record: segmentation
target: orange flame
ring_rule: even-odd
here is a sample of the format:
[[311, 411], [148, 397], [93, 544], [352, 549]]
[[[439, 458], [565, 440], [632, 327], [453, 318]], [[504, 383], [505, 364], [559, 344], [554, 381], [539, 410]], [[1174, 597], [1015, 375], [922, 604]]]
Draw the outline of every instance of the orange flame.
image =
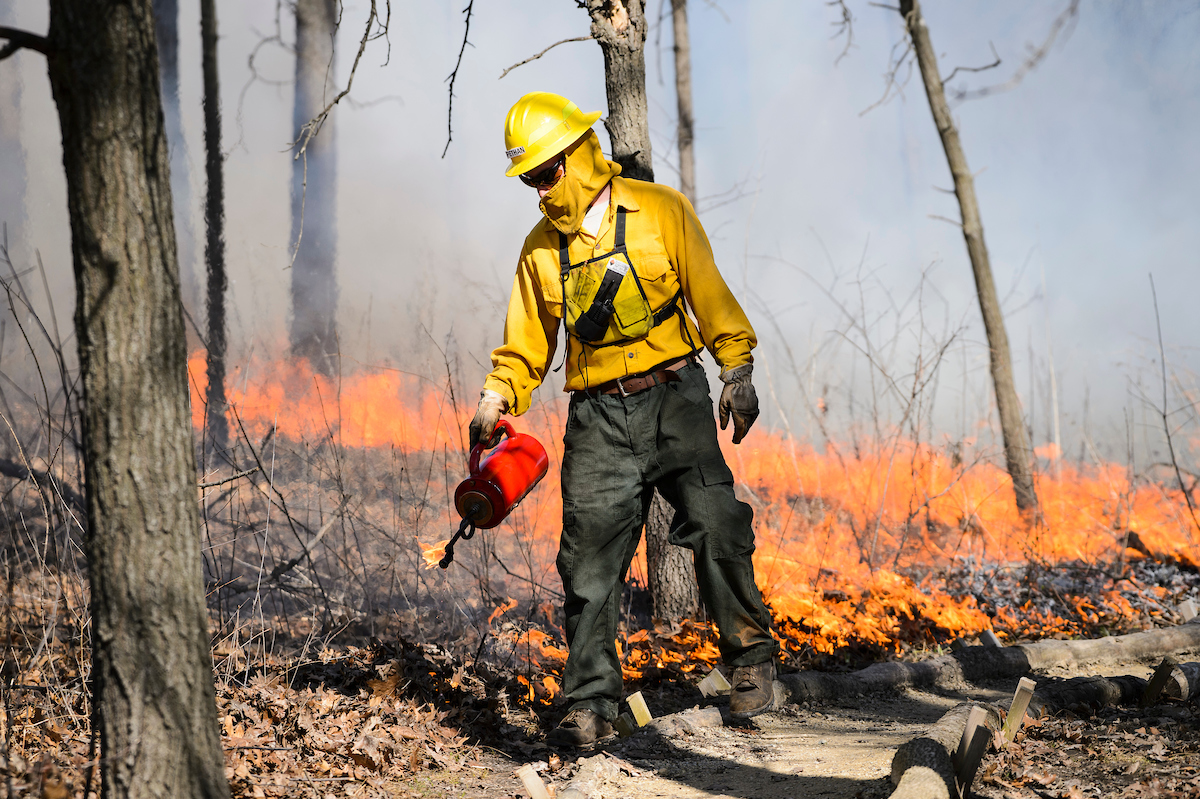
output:
[[[446, 547], [449, 543], [450, 539], [446, 539], [431, 545], [420, 544], [426, 570], [438, 567], [445, 554]], [[491, 620], [489, 618], [489, 625]]]
[[496, 607], [488, 618], [488, 627], [499, 617], [503, 615], [517, 606], [517, 600], [511, 598], [507, 598], [506, 602]]
[[[898, 651], [902, 641], [937, 641], [972, 635], [992, 627], [1069, 634], [1085, 621], [1138, 617], [1115, 582], [1091, 601], [1075, 600], [1079, 623], [1030, 606], [988, 617], [971, 597], [952, 597], [930, 576], [918, 583], [906, 576], [971, 563], [1098, 562], [1145, 556], [1140, 550], [1126, 549], [1129, 532], [1136, 532], [1146, 551], [1196, 566], [1200, 556], [1185, 499], [1179, 489], [1131, 479], [1123, 466], [1111, 463], [1089, 466], [1067, 463], [1053, 446], [1038, 449], [1056, 468], [1037, 479], [1041, 516], [1032, 524], [1017, 514], [1009, 475], [985, 459], [977, 441], [956, 442], [953, 451], [896, 436], [818, 449], [780, 432], [755, 428], [738, 448], [721, 439], [726, 458], [737, 477], [739, 495], [754, 508], [757, 548], [753, 556], [759, 584], [775, 615], [778, 634], [786, 651], [832, 653], [851, 645]], [[440, 451], [462, 460], [465, 426], [472, 409], [455, 405], [451, 393], [396, 370], [379, 369], [331, 380], [313, 373], [304, 361], [273, 363], [257, 361], [228, 377], [232, 429], [240, 422], [253, 441], [273, 430], [292, 441], [333, 436], [345, 447], [390, 447], [407, 452]], [[621, 643], [626, 675], [634, 679], [652, 669], [690, 669], [719, 661], [712, 627], [695, 623], [677, 630], [638, 631]], [[556, 467], [505, 524], [506, 540], [522, 542], [522, 557], [541, 579], [552, 579], [562, 512]], [[544, 633], [531, 629], [515, 642], [543, 674], [528, 685], [531, 697], [555, 695], [543, 678], [559, 673], [567, 651]], [[553, 462], [562, 427], [562, 401], [537, 405], [516, 424], [543, 441]], [[204, 364], [202, 352], [191, 358], [194, 424], [203, 425]], [[438, 565], [447, 542], [421, 546], [427, 568]], [[492, 613], [489, 624], [509, 609], [510, 599]]]

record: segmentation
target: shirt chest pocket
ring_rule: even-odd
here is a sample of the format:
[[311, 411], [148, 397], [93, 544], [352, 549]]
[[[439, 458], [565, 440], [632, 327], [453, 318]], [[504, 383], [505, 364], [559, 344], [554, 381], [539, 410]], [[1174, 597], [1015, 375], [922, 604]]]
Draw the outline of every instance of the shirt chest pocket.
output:
[[540, 290], [542, 298], [548, 312], [553, 316], [557, 318], [563, 318], [563, 296], [561, 283], [556, 276], [553, 280], [542, 279], [540, 283]]
[[630, 257], [639, 276], [644, 281], [661, 281], [671, 271], [669, 261], [665, 254], [655, 253], [639, 254], [631, 252]]

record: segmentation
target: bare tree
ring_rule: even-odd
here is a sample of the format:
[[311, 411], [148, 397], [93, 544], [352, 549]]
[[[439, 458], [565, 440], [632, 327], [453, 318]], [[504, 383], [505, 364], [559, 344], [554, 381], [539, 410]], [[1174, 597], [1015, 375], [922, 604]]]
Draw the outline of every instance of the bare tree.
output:
[[[27, 177], [25, 159], [20, 136], [21, 103], [22, 85], [16, 68], [0, 71], [0, 107], [7, 110], [0, 118], [0, 162], [3, 166], [3, 177], [0, 181], [0, 244], [15, 249], [23, 249], [24, 238], [22, 230], [25, 220], [25, 197]], [[13, 0], [0, 0], [0, 19], [9, 20], [13, 18], [15, 7]]]
[[591, 34], [599, 43], [603, 53], [608, 111], [605, 123], [611, 141], [613, 160], [622, 166], [622, 174], [626, 177], [650, 181], [654, 180], [648, 122], [648, 108], [645, 84], [644, 46], [647, 32], [647, 22], [644, 10], [644, 0], [587, 0], [586, 6], [592, 21]]
[[[645, 83], [644, 47], [647, 29], [643, 0], [588, 0], [587, 7], [592, 20], [591, 34], [600, 44], [604, 57], [608, 115], [604, 121], [611, 140], [613, 159], [622, 166], [622, 176], [649, 181], [654, 180], [651, 156]], [[655, 490], [645, 528], [647, 547], [647, 574], [655, 616], [668, 620], [697, 616], [699, 609], [699, 590], [695, 578], [692, 554], [687, 550], [669, 544], [668, 539], [673, 509]], [[678, 71], [679, 58], [677, 49], [676, 63]], [[688, 101], [690, 118], [690, 91]]]
[[668, 537], [674, 512], [670, 504], [655, 490], [645, 527], [648, 587], [651, 595], [653, 617], [670, 622], [677, 622], [683, 619], [696, 619], [699, 615], [701, 604], [698, 584], [695, 577], [694, 559], [690, 550], [670, 544]]
[[206, 448], [215, 453], [223, 452], [228, 446], [228, 423], [226, 418], [225, 371], [227, 344], [225, 301], [227, 282], [225, 263], [223, 167], [217, 43], [218, 39], [215, 0], [201, 0], [201, 25], [207, 191], [205, 209], [206, 235], [205, 255], [207, 278], [207, 375], [205, 437]]
[[[296, 144], [292, 188], [292, 244], [295, 249], [292, 265], [292, 308], [291, 347], [294, 355], [307, 358], [316, 371], [330, 375], [336, 368], [337, 340], [336, 316], [338, 292], [335, 270], [336, 244], [336, 142], [334, 121], [327, 108], [336, 92], [334, 69], [335, 37], [338, 24], [338, 0], [297, 0], [295, 4], [296, 32], [295, 97], [293, 123]], [[319, 135], [306, 135], [306, 126], [324, 113]]]
[[171, 184], [176, 216], [175, 221], [181, 281], [185, 303], [192, 305], [198, 301], [195, 268], [195, 239], [190, 212], [190, 171], [181, 113], [178, 56], [179, 35], [178, 30], [179, 0], [154, 0], [153, 4], [160, 63], [164, 117], [170, 154]]
[[186, 373], [186, 352], [152, 0], [51, 0], [48, 37], [0, 27], [0, 61], [22, 46], [45, 53], [60, 120], [77, 297], [75, 323], [84, 400], [84, 447], [87, 505], [86, 547], [91, 585], [93, 732], [100, 742], [101, 794], [106, 797], [229, 797], [217, 722], [200, 554], [196, 479]]
[[1018, 509], [1025, 514], [1035, 513], [1038, 506], [1031, 466], [1031, 455], [1014, 380], [1008, 339], [991, 269], [972, 175], [947, 103], [934, 49], [918, 0], [901, 0], [900, 6], [920, 70], [934, 120], [948, 160], [961, 213], [961, 226], [973, 272], [989, 348], [991, 373], [994, 386], [1008, 471], [1012, 479]]
[[677, 133], [680, 179], [680, 190], [695, 207], [696, 201], [694, 148], [693, 150], [694, 127], [691, 83], [690, 50], [687, 16], [687, 0], [672, 0], [672, 14], [674, 37], [674, 48], [677, 103]]

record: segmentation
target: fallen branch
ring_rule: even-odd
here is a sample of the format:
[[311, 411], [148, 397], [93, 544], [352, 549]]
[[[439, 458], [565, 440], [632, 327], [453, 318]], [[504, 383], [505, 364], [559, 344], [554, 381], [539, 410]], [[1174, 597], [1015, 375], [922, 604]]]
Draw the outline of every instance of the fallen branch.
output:
[[1067, 679], [1041, 678], [1030, 705], [1030, 715], [1036, 717], [1055, 714], [1066, 709], [1081, 715], [1106, 707], [1137, 704], [1146, 690], [1147, 680], [1139, 677], [1125, 675], [1112, 677], [1094, 676], [1084, 676]]
[[1193, 623], [1113, 637], [1074, 641], [1048, 640], [1008, 647], [968, 646], [951, 654], [916, 663], [894, 662], [876, 664], [849, 674], [806, 672], [782, 675], [778, 679], [783, 688], [786, 701], [794, 703], [835, 699], [842, 696], [915, 688], [953, 689], [975, 680], [1025, 676], [1029, 672], [1057, 667], [1076, 667], [1156, 661], [1167, 655], [1200, 650], [1200, 623]]
[[[777, 681], [782, 685], [787, 702], [795, 703], [835, 699], [843, 696], [888, 691], [896, 691], [908, 688], [936, 688], [950, 689], [963, 686], [965, 682], [962, 666], [953, 654], [915, 663], [895, 662], [874, 664], [858, 671], [847, 674], [808, 672], [780, 675]], [[992, 676], [1011, 676], [1006, 674], [995, 674]]]
[[956, 799], [959, 793], [952, 753], [958, 749], [969, 716], [973, 707], [981, 707], [987, 712], [983, 726], [994, 733], [1000, 728], [1000, 714], [994, 707], [963, 703], [953, 708], [945, 714], [924, 734], [901, 745], [893, 758], [891, 769], [891, 781], [897, 787], [891, 795], [892, 799]]

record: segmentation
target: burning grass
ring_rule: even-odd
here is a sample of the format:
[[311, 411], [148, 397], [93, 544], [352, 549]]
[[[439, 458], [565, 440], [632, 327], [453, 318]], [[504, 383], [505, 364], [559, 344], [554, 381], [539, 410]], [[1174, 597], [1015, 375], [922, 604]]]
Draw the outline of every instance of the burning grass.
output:
[[[1129, 561], [1148, 558], [1195, 572], [1200, 556], [1194, 523], [1181, 490], [1131, 474], [1121, 465], [1053, 463], [1037, 481], [1042, 508], [1036, 520], [1017, 516], [1008, 475], [986, 459], [984, 447], [972, 439], [941, 447], [903, 439], [899, 433], [818, 450], [778, 432], [755, 428], [742, 446], [724, 445], [743, 498], [755, 509], [757, 578], [774, 615], [788, 665], [823, 667], [901, 654], [914, 647], [934, 647], [993, 628], [1009, 639], [1133, 630], [1153, 619], [1127, 599], [1151, 590], [1126, 578]], [[353, 497], [341, 521], [341, 563], [312, 564], [329, 572], [324, 581], [359, 582], [359, 589], [342, 604], [368, 614], [403, 606], [419, 614], [432, 602], [448, 602], [462, 613], [458, 629], [474, 643], [487, 634], [479, 620], [519, 596], [526, 626], [559, 589], [553, 564], [562, 513], [557, 478], [560, 402], [541, 403], [516, 422], [543, 442], [552, 460], [550, 474], [505, 524], [463, 543], [449, 572], [421, 569], [439, 561], [446, 538], [458, 523], [449, 495], [464, 475], [463, 431], [470, 415], [451, 391], [397, 370], [362, 372], [330, 382], [298, 362], [252, 362], [233, 380], [234, 423], [252, 440], [271, 440], [270, 453], [261, 445], [253, 462], [278, 470], [270, 489], [306, 511], [305, 530], [317, 530], [331, 511]], [[630, 680], [667, 662], [660, 653], [624, 657]], [[195, 421], [203, 422], [203, 361], [192, 360]], [[715, 661], [711, 630], [700, 634], [692, 661]], [[1054, 572], [1090, 573], [1085, 585], [1062, 585]], [[227, 540], [234, 540], [256, 510], [228, 521]], [[540, 613], [545, 632], [564, 647], [552, 613]], [[642, 552], [632, 568], [632, 584], [645, 585]], [[1164, 608], [1181, 597], [1177, 590], [1154, 597]], [[326, 559], [334, 549], [328, 542], [307, 557]], [[222, 547], [213, 546], [214, 562], [225, 556]]]

